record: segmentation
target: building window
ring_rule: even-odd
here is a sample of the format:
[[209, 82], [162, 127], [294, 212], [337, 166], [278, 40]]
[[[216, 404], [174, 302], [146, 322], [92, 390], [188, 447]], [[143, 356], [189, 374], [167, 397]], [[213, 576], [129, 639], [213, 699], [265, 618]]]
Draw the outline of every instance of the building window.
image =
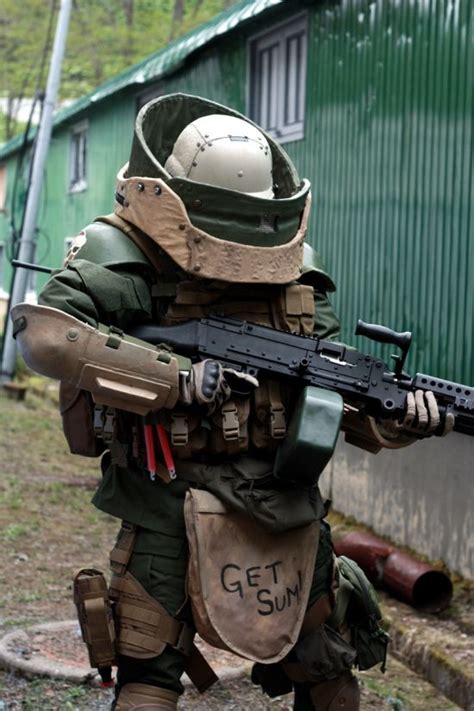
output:
[[86, 121], [80, 124], [74, 126], [71, 132], [70, 153], [70, 184], [69, 188], [71, 192], [77, 192], [87, 189], [87, 145], [88, 125]]
[[258, 124], [281, 142], [303, 139], [304, 133], [305, 92], [307, 53], [307, 15], [303, 14], [291, 21], [274, 27], [270, 30], [251, 38], [249, 48], [250, 85], [249, 106], [249, 116]]

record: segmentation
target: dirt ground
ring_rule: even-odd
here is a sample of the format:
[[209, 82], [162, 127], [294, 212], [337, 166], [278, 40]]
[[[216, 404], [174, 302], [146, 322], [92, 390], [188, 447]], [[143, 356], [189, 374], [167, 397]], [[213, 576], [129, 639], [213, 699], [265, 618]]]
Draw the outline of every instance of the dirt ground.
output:
[[[0, 637], [14, 628], [50, 621], [74, 619], [75, 611], [71, 597], [71, 579], [74, 569], [93, 566], [107, 571], [107, 556], [116, 534], [117, 521], [95, 509], [89, 502], [98, 478], [98, 461], [70, 456], [62, 435], [55, 399], [57, 395], [54, 386], [35, 378], [24, 402], [13, 402], [0, 391], [0, 564], [2, 572], [0, 580]], [[28, 680], [0, 671], [0, 711], [26, 710], [30, 711], [103, 710], [109, 708], [111, 692], [44, 678]], [[386, 675], [373, 671], [361, 674], [364, 709], [404, 709], [444, 711], [457, 708], [396, 660], [391, 660]], [[272, 700], [262, 696], [247, 679], [218, 684], [204, 698], [188, 690], [179, 705], [183, 709], [235, 711], [239, 709], [291, 709], [291, 701], [287, 696]]]

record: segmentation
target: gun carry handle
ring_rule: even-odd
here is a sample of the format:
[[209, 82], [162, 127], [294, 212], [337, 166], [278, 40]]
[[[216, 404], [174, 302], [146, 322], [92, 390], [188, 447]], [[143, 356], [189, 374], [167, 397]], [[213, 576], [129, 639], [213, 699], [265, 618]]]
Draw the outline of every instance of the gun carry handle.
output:
[[377, 342], [391, 344], [400, 348], [402, 352], [402, 356], [393, 356], [396, 363], [395, 374], [400, 377], [401, 376], [404, 365], [412, 340], [412, 333], [408, 331], [404, 332], [398, 332], [381, 325], [367, 323], [359, 319], [355, 331], [355, 335], [361, 335], [369, 338]]

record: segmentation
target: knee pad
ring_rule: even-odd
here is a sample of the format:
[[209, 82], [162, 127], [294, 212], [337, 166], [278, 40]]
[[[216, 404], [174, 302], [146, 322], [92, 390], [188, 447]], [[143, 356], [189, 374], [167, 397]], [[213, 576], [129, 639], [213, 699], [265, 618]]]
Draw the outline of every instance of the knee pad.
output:
[[170, 690], [161, 688], [146, 684], [136, 683], [129, 683], [122, 687], [115, 703], [114, 711], [176, 711], [177, 705], [178, 693]]

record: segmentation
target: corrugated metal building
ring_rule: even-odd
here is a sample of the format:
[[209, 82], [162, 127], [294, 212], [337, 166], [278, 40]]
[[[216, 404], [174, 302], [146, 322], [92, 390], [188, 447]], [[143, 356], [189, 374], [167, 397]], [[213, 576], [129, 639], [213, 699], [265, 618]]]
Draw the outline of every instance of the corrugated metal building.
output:
[[[301, 175], [312, 180], [314, 204], [308, 239], [322, 255], [339, 288], [333, 300], [343, 321], [343, 339], [377, 353], [379, 347], [351, 337], [358, 318], [414, 331], [414, 344], [408, 366], [415, 369], [468, 383], [474, 382], [473, 333], [474, 300], [473, 131], [474, 83], [474, 6], [471, 0], [290, 0], [246, 0], [110, 81], [57, 115], [46, 175], [36, 260], [56, 267], [61, 264], [66, 240], [96, 216], [112, 210], [115, 173], [128, 158], [134, 119], [138, 108], [152, 96], [178, 91], [200, 94], [245, 112], [283, 141]], [[7, 182], [6, 210], [0, 218], [0, 239], [4, 245], [3, 289], [8, 283], [9, 220], [17, 138], [0, 151], [0, 173]], [[466, 569], [465, 558], [458, 568]]]

